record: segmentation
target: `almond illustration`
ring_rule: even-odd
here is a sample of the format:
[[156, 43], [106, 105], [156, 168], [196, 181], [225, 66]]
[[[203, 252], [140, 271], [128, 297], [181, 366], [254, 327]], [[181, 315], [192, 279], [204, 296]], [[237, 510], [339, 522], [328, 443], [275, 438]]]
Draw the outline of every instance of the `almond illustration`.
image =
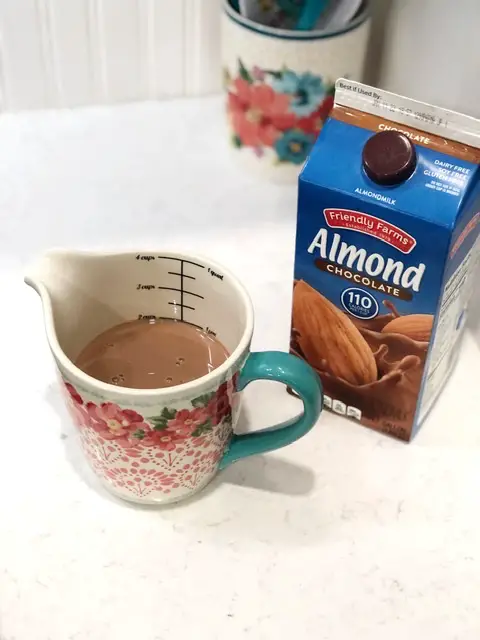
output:
[[387, 323], [382, 329], [382, 333], [391, 333], [404, 335], [416, 341], [423, 342], [427, 342], [430, 340], [434, 318], [433, 315], [427, 314], [412, 314], [408, 315], [400, 316]]
[[350, 319], [340, 311], [327, 299], [305, 282], [300, 279], [294, 288], [293, 301], [293, 327], [296, 332], [296, 339], [305, 357], [312, 366], [320, 370], [328, 370], [332, 375], [341, 378], [354, 385], [362, 385], [371, 383], [377, 380], [378, 375], [376, 362], [373, 354], [366, 341]]

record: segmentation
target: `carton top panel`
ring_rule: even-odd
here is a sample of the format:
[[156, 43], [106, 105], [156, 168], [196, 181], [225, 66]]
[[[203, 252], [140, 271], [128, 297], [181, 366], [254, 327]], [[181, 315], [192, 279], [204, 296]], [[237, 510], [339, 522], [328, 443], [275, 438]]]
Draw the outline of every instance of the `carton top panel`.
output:
[[341, 114], [337, 120], [335, 110], [333, 116], [328, 119], [302, 172], [301, 179], [329, 189], [342, 192], [368, 202], [374, 202], [405, 214], [409, 214], [448, 228], [454, 226], [458, 214], [461, 209], [464, 198], [478, 178], [478, 163], [440, 151], [438, 145], [432, 146], [427, 138], [426, 144], [417, 142], [410, 134], [416, 153], [416, 165], [413, 172], [405, 181], [393, 186], [378, 184], [368, 177], [362, 162], [362, 156], [365, 145], [378, 131], [384, 131], [391, 127], [400, 130], [405, 128], [379, 119], [381, 128], [374, 124], [361, 122], [354, 124], [344, 121], [349, 119], [349, 115]]

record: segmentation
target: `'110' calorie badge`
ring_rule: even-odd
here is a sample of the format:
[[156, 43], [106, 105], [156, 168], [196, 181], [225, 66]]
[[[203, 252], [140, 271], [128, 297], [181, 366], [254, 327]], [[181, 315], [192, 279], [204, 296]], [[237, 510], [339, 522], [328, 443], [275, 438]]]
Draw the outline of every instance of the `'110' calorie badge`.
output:
[[378, 313], [379, 309], [378, 304], [374, 296], [369, 293], [369, 292], [359, 288], [348, 288], [343, 291], [341, 295], [341, 302], [346, 311], [355, 317], [361, 319], [373, 319]]

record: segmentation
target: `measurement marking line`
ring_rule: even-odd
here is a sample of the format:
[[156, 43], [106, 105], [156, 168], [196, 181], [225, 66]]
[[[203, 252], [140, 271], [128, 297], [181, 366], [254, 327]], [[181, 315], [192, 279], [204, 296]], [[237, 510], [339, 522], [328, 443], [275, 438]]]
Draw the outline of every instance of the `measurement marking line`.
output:
[[[174, 318], [166, 316], [151, 316], [154, 317], [158, 320], [159, 320], [179, 321], [175, 318]], [[203, 327], [192, 322], [191, 322], [184, 320], [183, 322], [190, 325], [195, 327], [203, 331], [204, 331], [204, 327]]]
[[188, 324], [197, 328], [203, 331], [204, 331], [204, 329], [203, 327], [192, 322], [191, 322], [184, 320], [184, 323]]
[[[157, 289], [164, 290], [168, 290], [173, 291], [182, 292], [182, 289], [171, 287], [158, 286]], [[184, 289], [182, 293], [194, 296], [201, 299], [205, 298], [199, 294], [185, 290]]]
[[199, 294], [195, 293], [185, 290], [184, 289], [184, 293], [190, 295], [191, 295], [198, 298], [203, 300], [204, 298], [205, 297]]
[[159, 259], [174, 260], [178, 262], [189, 264], [205, 269], [205, 266], [195, 262], [183, 259], [170, 256], [162, 256], [161, 255], [157, 256]]
[[194, 311], [195, 311], [195, 308], [188, 305], [182, 303], [170, 302], [169, 301], [169, 305], [181, 308], [181, 318], [183, 317], [182, 315], [182, 311], [184, 308], [187, 309]]
[[183, 313], [184, 306], [183, 302], [184, 296], [183, 285], [184, 277], [183, 279], [184, 273], [184, 261], [182, 260], [180, 264], [181, 264], [180, 274], [181, 288], [181, 321], [183, 321], [184, 317], [184, 311]]
[[[196, 278], [192, 276], [185, 274], [183, 274], [183, 277], [186, 278], [193, 280], [196, 280]], [[168, 272], [169, 275], [181, 276], [182, 274], [178, 272]]]

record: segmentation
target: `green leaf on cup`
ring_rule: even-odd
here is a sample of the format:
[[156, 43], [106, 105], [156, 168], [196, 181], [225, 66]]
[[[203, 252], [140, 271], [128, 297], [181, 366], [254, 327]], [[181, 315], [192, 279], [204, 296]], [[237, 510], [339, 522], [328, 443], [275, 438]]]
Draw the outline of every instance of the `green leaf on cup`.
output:
[[211, 400], [215, 394], [213, 393], [210, 393], [199, 396], [191, 401], [192, 405], [196, 408], [202, 408], [208, 405], [208, 404]]
[[198, 426], [192, 434], [192, 437], [199, 437], [212, 430], [213, 426], [210, 417], [206, 422]]
[[167, 419], [165, 420], [170, 420], [174, 418], [175, 418], [176, 412], [176, 410], [174, 409], [169, 409], [166, 407], [162, 410], [161, 417]]
[[155, 423], [153, 427], [153, 430], [156, 431], [164, 431], [167, 427], [168, 426], [167, 423]]
[[167, 428], [168, 424], [168, 419], [162, 415], [160, 416], [156, 416], [148, 418], [149, 422], [153, 424], [153, 429], [156, 431], [161, 431]]
[[238, 60], [239, 70], [239, 74], [241, 78], [251, 84], [253, 83], [253, 79], [249, 72], [243, 64], [243, 63], [240, 58]]

